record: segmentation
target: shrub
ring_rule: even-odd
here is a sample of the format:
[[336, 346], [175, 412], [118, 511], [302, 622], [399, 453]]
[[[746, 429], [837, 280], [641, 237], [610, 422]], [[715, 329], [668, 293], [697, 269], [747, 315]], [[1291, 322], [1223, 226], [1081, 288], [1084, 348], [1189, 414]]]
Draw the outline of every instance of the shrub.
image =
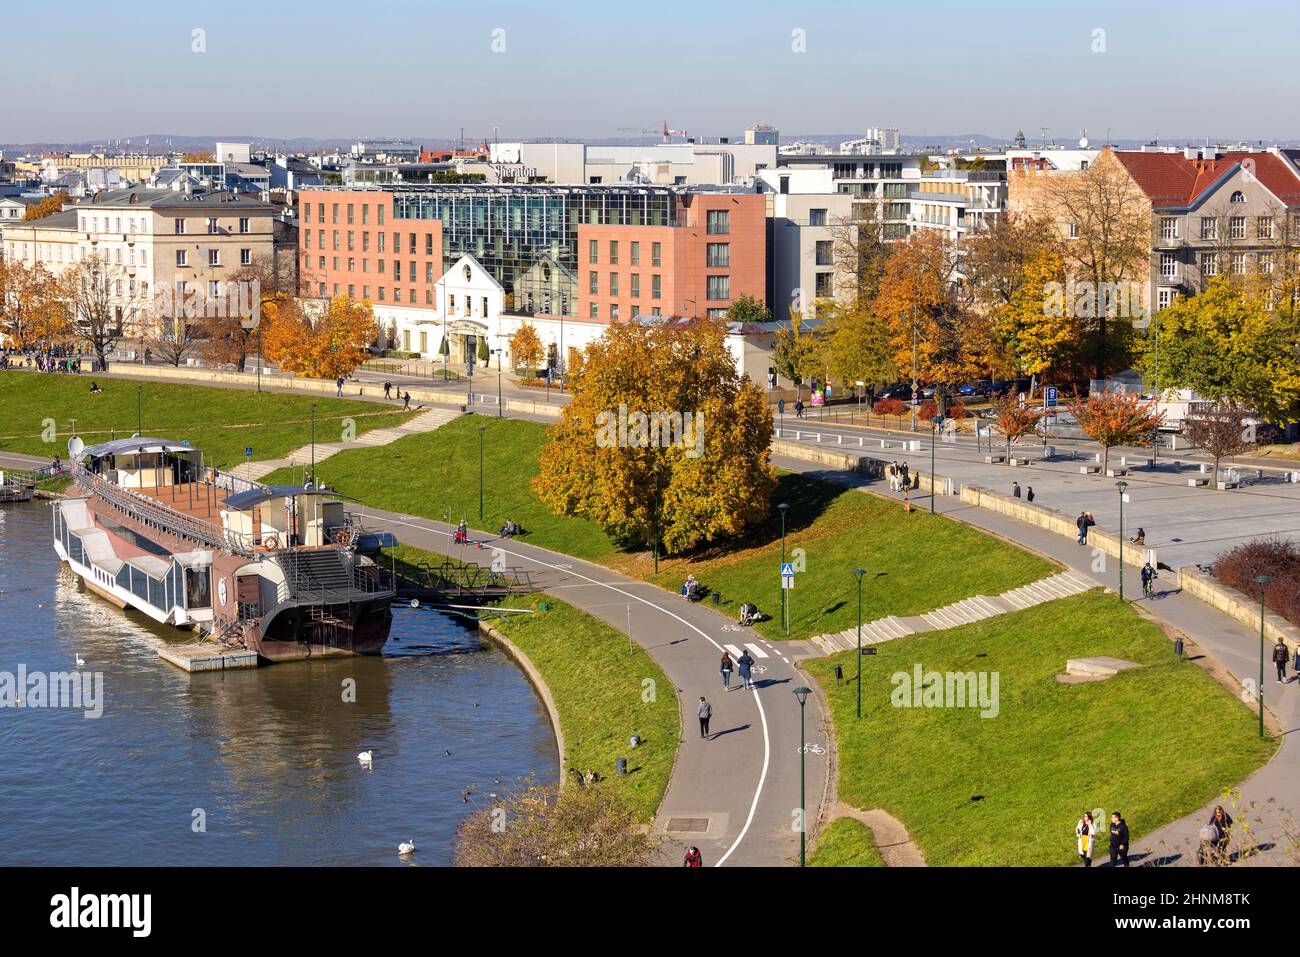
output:
[[947, 418], [962, 419], [971, 417], [972, 413], [971, 414], [964, 404], [960, 402], [955, 402], [947, 411]]
[[906, 413], [908, 407], [906, 403], [899, 399], [890, 398], [877, 401], [873, 407], [875, 414], [883, 416], [900, 416]]
[[1268, 575], [1272, 580], [1265, 590], [1264, 598], [1266, 606], [1292, 623], [1300, 626], [1300, 544], [1290, 539], [1266, 538], [1248, 542], [1218, 556], [1213, 563], [1213, 575], [1218, 581], [1258, 599], [1259, 586], [1254, 580], [1257, 576]]
[[925, 400], [919, 407], [917, 411], [918, 418], [925, 421], [931, 421], [938, 413], [938, 407], [934, 400]]

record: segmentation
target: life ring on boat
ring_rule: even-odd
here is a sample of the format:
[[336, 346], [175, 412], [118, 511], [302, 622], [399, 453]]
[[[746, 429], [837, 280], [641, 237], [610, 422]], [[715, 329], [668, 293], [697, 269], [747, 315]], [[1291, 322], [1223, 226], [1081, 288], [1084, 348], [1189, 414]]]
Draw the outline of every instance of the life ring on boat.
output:
[[337, 544], [347, 547], [353, 545], [356, 539], [356, 529], [349, 527], [345, 527], [337, 530], [334, 537]]
[[263, 546], [270, 550], [275, 550], [279, 548], [279, 544], [278, 537], [274, 534], [270, 534], [263, 539]]

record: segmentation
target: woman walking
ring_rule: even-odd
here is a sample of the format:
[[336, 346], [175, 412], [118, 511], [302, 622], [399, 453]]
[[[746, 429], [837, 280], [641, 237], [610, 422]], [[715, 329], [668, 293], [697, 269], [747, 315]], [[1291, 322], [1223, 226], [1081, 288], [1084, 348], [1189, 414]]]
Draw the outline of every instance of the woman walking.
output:
[[729, 690], [729, 682], [733, 667], [733, 662], [728, 652], [724, 650], [721, 657], [720, 668], [724, 690]]
[[1084, 867], [1091, 867], [1093, 852], [1093, 847], [1096, 829], [1091, 812], [1085, 811], [1082, 817], [1076, 825], [1076, 832], [1078, 852], [1082, 863]]

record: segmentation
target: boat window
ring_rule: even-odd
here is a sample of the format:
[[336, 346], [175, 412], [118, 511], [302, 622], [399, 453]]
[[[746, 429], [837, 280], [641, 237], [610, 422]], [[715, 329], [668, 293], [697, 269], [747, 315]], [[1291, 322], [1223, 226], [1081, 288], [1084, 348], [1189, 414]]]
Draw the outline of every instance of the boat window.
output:
[[211, 606], [210, 573], [210, 568], [186, 568], [186, 607], [190, 609], [206, 608]]

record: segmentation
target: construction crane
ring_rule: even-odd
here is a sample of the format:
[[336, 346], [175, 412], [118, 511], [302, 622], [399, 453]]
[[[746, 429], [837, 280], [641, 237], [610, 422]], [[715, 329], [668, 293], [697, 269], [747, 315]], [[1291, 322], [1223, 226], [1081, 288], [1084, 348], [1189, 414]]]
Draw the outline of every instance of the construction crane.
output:
[[646, 128], [637, 128], [627, 127], [619, 128], [618, 131], [638, 134], [643, 136], [657, 133], [661, 135], [663, 143], [669, 143], [671, 136], [675, 135], [687, 137], [689, 131], [670, 129], [666, 121], [661, 121], [660, 127]]

